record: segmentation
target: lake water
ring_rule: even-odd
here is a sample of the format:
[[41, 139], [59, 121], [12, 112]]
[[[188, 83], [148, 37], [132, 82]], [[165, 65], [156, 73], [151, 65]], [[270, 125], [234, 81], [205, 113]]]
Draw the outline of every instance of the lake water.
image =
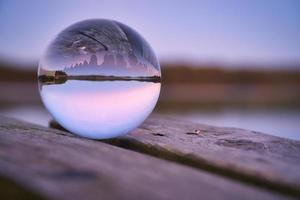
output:
[[242, 128], [261, 132], [281, 137], [293, 139], [300, 140], [300, 109], [274, 109], [270, 110], [266, 109], [226, 109], [221, 111], [201, 112], [189, 112], [177, 114], [178, 117], [189, 120], [194, 122], [212, 125], [218, 126], [233, 127]]
[[[285, 138], [300, 140], [300, 109], [274, 109], [270, 110], [264, 109], [251, 109], [253, 110], [245, 109], [227, 109], [220, 111], [205, 112], [200, 110], [191, 112], [173, 112], [171, 113], [179, 118], [191, 121], [201, 123], [219, 126], [234, 127], [249, 129]], [[9, 108], [0, 110], [0, 114], [20, 119], [45, 126], [47, 126], [51, 117], [43, 107], [39, 106], [18, 106], [20, 107]], [[164, 114], [170, 114], [169, 112]]]

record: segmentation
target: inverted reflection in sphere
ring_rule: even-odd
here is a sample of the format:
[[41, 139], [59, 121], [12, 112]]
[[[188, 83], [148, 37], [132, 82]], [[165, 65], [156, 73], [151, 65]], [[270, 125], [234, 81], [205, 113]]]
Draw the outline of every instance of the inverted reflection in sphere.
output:
[[81, 136], [97, 139], [110, 138], [127, 133], [142, 123], [152, 111], [158, 99], [160, 88], [160, 67], [157, 58], [150, 46], [139, 34], [129, 27], [116, 21], [99, 19], [93, 19], [80, 22], [70, 26], [61, 32], [52, 42], [47, 49], [45, 55], [40, 61], [38, 75], [40, 92], [43, 103], [58, 123], [71, 132]]

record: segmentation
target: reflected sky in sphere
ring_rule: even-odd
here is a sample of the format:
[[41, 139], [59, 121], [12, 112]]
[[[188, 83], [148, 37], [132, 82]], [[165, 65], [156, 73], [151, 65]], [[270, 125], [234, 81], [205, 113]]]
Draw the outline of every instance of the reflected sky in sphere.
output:
[[80, 22], [69, 27], [62, 31], [52, 42], [49, 46], [39, 64], [38, 78], [41, 97], [44, 104], [53, 117], [65, 128], [75, 134], [89, 138], [100, 139], [115, 137], [127, 133], [141, 124], [153, 110], [158, 99], [160, 91], [161, 73], [157, 58], [150, 46], [137, 32], [125, 25], [115, 21], [99, 19], [93, 19]]

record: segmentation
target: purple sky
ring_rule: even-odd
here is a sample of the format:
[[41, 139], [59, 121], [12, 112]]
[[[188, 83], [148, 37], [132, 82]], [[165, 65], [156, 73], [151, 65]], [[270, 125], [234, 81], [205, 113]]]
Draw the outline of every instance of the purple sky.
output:
[[139, 0], [119, 1], [107, 0], [109, 1], [89, 0], [82, 1], [70, 0], [59, 1], [31, 0], [22, 1], [6, 0], [0, 0], [0, 57], [10, 59], [29, 62], [38, 60], [51, 40], [56, 34], [69, 25], [81, 20], [92, 18], [104, 18], [113, 19], [125, 23], [136, 30], [147, 39], [161, 60], [199, 62], [215, 62], [236, 64], [241, 63], [261, 63], [265, 64], [290, 63], [300, 63], [300, 1], [294, 0], [233, 0], [181, 1], [155, 0], [143, 1]]

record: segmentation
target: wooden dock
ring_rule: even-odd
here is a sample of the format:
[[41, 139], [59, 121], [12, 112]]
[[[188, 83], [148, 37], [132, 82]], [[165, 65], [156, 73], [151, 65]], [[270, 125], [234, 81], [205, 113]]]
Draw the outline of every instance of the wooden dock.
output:
[[181, 121], [169, 117], [158, 115], [151, 115], [146, 122], [126, 136], [108, 140], [93, 140], [77, 137], [64, 130], [55, 122], [50, 123], [50, 128], [35, 125], [4, 117], [0, 117], [0, 199], [47, 199], [54, 200], [81, 199], [124, 199], [129, 200], [146, 199], [219, 199], [300, 199], [300, 142], [242, 129], [217, 127], [194, 123]]

